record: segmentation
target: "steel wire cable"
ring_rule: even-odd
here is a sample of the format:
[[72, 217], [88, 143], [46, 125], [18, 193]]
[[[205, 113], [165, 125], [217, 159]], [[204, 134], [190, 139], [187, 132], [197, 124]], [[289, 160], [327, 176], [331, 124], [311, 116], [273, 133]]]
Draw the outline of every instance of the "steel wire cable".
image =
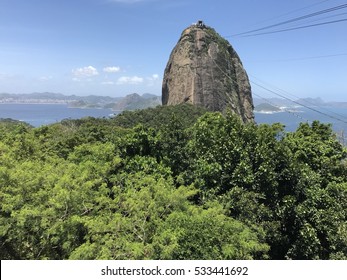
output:
[[343, 4], [343, 5], [336, 6], [331, 8], [319, 11], [313, 13], [298, 17], [288, 20], [274, 24], [270, 25], [264, 27], [251, 30], [244, 32], [239, 33], [227, 36], [224, 37], [234, 37], [238, 36], [247, 37], [243, 35], [257, 32], [260, 31], [283, 25], [290, 23], [313, 17], [324, 14], [343, 9], [347, 8], [347, 4]]

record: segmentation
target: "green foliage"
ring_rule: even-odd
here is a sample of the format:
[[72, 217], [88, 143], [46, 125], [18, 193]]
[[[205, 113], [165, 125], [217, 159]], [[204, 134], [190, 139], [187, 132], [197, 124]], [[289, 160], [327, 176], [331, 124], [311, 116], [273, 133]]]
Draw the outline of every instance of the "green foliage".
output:
[[[230, 216], [242, 221], [248, 225], [260, 225], [266, 232], [267, 242], [271, 246], [270, 257], [278, 259], [286, 258], [301, 259], [328, 259], [335, 251], [335, 243], [330, 241], [333, 235], [338, 236], [341, 231], [339, 224], [346, 222], [345, 211], [334, 209], [338, 197], [331, 198], [327, 191], [333, 182], [338, 184], [346, 181], [344, 161], [346, 157], [346, 149], [339, 144], [332, 132], [330, 126], [314, 122], [311, 127], [303, 123], [295, 133], [284, 134], [281, 126], [277, 124], [272, 126], [264, 125], [256, 126], [252, 124], [244, 125], [235, 117], [231, 115], [225, 117], [218, 113], [209, 113], [199, 119], [191, 131], [192, 136], [187, 146], [190, 155], [191, 163], [185, 174], [185, 180], [196, 185], [201, 191], [200, 200], [204, 202], [214, 199], [220, 201], [229, 212]], [[334, 215], [339, 218], [333, 223], [329, 223], [329, 227], [323, 227], [324, 221], [316, 217]], [[331, 204], [313, 203], [319, 194], [333, 203]], [[345, 254], [339, 251], [335, 253], [340, 257]], [[346, 201], [342, 201], [342, 205], [346, 205]]]
[[182, 187], [177, 189], [172, 186], [172, 182], [161, 177], [157, 178], [139, 172], [126, 177], [120, 176], [114, 181], [114, 185], [110, 191], [108, 197], [100, 195], [98, 199], [103, 201], [102, 207], [98, 209], [98, 215], [86, 217], [85, 221], [88, 231], [86, 238], [87, 242], [81, 246], [75, 249], [70, 258], [85, 259], [154, 259], [153, 244], [153, 239], [158, 233], [158, 226], [163, 223], [168, 215], [174, 211], [182, 211], [186, 208], [188, 203], [187, 198], [192, 194], [192, 190]]
[[265, 258], [268, 250], [268, 245], [259, 242], [260, 240], [256, 233], [241, 222], [224, 215], [221, 208], [219, 206], [206, 209], [195, 207], [191, 207], [184, 212], [173, 212], [167, 219], [165, 223], [162, 223], [161, 228], [162, 233], [155, 240], [155, 247], [159, 249], [159, 258], [164, 259], [253, 259], [258, 257]]
[[232, 114], [208, 113], [201, 109], [185, 104], [178, 106], [167, 106], [132, 112], [125, 112], [111, 120], [90, 118], [78, 120], [66, 120], [53, 125], [34, 128], [22, 123], [7, 121], [0, 124], [0, 259], [347, 259], [347, 181], [346, 148], [339, 144], [329, 126], [315, 121], [312, 125], [302, 124], [294, 133], [285, 133], [281, 124], [267, 125], [244, 124]]
[[194, 106], [190, 104], [182, 104], [174, 106], [158, 106], [155, 108], [150, 108], [142, 110], [129, 111], [125, 111], [118, 115], [113, 119], [113, 123], [119, 126], [127, 128], [131, 128], [139, 124], [156, 129], [163, 127], [165, 127], [171, 120], [173, 116], [178, 119], [182, 126], [182, 128], [186, 128], [192, 126], [198, 118], [208, 111], [207, 109], [200, 107]]

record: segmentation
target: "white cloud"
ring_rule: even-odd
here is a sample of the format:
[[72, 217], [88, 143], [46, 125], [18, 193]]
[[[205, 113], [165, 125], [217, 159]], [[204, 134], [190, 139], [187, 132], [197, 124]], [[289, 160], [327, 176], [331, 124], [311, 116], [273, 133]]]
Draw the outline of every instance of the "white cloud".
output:
[[107, 73], [115, 73], [120, 71], [121, 70], [120, 67], [114, 66], [109, 66], [111, 67], [107, 67], [103, 68], [103, 71]]
[[88, 67], [84, 67], [75, 69], [72, 70], [72, 74], [73, 74], [75, 78], [73, 79], [75, 80], [79, 78], [83, 78], [96, 76], [99, 75], [97, 69], [92, 66], [86, 66]]
[[118, 86], [119, 85], [128, 84], [138, 84], [143, 83], [144, 79], [144, 78], [136, 76], [128, 77], [130, 76], [122, 76], [124, 77], [120, 77], [117, 81]]
[[147, 86], [151, 86], [151, 87], [156, 85], [157, 83], [158, 85], [159, 80], [159, 76], [158, 74], [155, 74], [151, 75], [152, 76], [146, 78], [147, 82]]

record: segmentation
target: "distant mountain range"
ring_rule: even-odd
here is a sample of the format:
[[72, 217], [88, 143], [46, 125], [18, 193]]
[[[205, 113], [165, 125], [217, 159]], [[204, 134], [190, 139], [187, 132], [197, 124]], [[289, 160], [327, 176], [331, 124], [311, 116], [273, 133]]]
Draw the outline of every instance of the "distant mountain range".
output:
[[[162, 104], [160, 96], [147, 93], [140, 95], [136, 93], [129, 94], [124, 97], [116, 97], [92, 95], [87, 96], [65, 95], [60, 93], [45, 92], [41, 93], [19, 94], [0, 93], [0, 103], [13, 103], [36, 104], [68, 104], [68, 106], [76, 108], [104, 108], [111, 109], [115, 111], [130, 110], [143, 109], [151, 107], [155, 107]], [[265, 98], [267, 99], [254, 98], [253, 101], [255, 107], [253, 111], [263, 113], [279, 112], [288, 109], [294, 109], [298, 107], [319, 107], [326, 106], [343, 108], [347, 108], [347, 102], [326, 102], [319, 98], [304, 98], [292, 101], [281, 98]]]
[[274, 112], [278, 112], [282, 111], [286, 109], [292, 109], [300, 107], [334, 107], [347, 108], [347, 102], [326, 102], [319, 98], [303, 98], [292, 101], [286, 99], [278, 98], [265, 98], [267, 99], [254, 98], [253, 101], [255, 107], [253, 111], [263, 113]]
[[255, 106], [254, 111], [260, 113], [267, 113], [280, 112], [282, 111], [279, 107], [271, 105], [271, 104], [266, 103], [262, 103], [260, 104]]
[[140, 95], [136, 93], [130, 94], [124, 97], [97, 96], [97, 95], [82, 96], [72, 95], [66, 95], [59, 93], [43, 92], [45, 93], [16, 94], [0, 93], [0, 103], [14, 103], [37, 104], [68, 104], [68, 106], [78, 108], [106, 108], [119, 111], [124, 110], [129, 110], [142, 109], [150, 107], [156, 107], [157, 105], [161, 105], [161, 98], [162, 97], [147, 93]]

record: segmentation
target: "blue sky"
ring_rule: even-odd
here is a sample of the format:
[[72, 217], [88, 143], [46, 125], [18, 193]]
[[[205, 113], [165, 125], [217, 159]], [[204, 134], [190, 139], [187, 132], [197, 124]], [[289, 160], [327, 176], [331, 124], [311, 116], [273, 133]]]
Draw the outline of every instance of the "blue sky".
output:
[[[163, 72], [171, 51], [177, 42], [183, 29], [200, 19], [228, 39], [238, 53], [251, 80], [273, 89], [285, 91], [297, 97], [321, 97], [325, 100], [347, 101], [347, 21], [285, 32], [250, 37], [230, 36], [238, 33], [259, 28], [340, 5], [345, 4], [347, 1], [331, 0], [203, 0], [199, 1], [193, 0], [0, 0], [0, 93], [60, 92], [66, 94], [86, 95], [93, 94], [99, 95], [122, 96], [133, 92], [160, 94]], [[347, 18], [347, 8], [281, 27], [285, 28]], [[253, 84], [253, 92], [258, 95], [268, 97], [273, 95]]]

